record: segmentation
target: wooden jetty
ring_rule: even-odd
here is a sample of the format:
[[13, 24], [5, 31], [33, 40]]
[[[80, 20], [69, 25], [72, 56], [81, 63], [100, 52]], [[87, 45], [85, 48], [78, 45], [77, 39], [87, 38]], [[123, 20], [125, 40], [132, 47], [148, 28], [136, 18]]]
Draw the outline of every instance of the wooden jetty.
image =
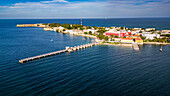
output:
[[38, 59], [47, 57], [59, 54], [67, 52], [70, 52], [85, 48], [90, 47], [92, 46], [102, 44], [100, 42], [98, 43], [94, 43], [82, 45], [73, 47], [66, 47], [66, 49], [64, 50], [57, 51], [53, 52], [40, 55], [27, 58], [19, 60], [19, 63], [23, 63], [31, 61]]

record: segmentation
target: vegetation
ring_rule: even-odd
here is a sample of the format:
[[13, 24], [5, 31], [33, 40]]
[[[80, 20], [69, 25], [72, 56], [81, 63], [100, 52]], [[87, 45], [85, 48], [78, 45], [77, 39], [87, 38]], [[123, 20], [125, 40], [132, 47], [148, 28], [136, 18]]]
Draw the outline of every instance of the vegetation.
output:
[[80, 30], [84, 30], [84, 28], [80, 27]]
[[89, 26], [86, 26], [86, 29], [91, 29], [93, 27]]
[[112, 37], [110, 41], [115, 41], [115, 38], [114, 40]]
[[98, 36], [97, 34], [97, 38], [101, 40], [105, 38], [105, 36], [101, 33], [100, 32]]
[[105, 36], [102, 34], [106, 32], [105, 28], [102, 27], [101, 26], [97, 32], [100, 34], [96, 36], [98, 37], [97, 38], [101, 39], [99, 40], [105, 39]]
[[84, 34], [87, 34], [87, 32], [84, 32]]
[[142, 40], [145, 40], [147, 38], [144, 36], [140, 36]]
[[140, 28], [143, 30], [145, 30], [145, 28]]
[[118, 36], [115, 36], [115, 38], [118, 38]]
[[70, 25], [69, 23], [65, 24], [64, 22], [64, 24], [56, 23], [50, 23], [49, 26], [52, 27], [57, 27], [61, 26], [67, 29], [76, 29], [81, 28], [83, 31], [82, 26], [83, 25], [75, 24]]
[[109, 37], [108, 39], [108, 36], [105, 36], [104, 40], [107, 41], [108, 41]]
[[165, 42], [166, 43], [167, 42], [167, 38], [166, 37], [162, 38], [156, 38], [156, 36], [153, 40], [149, 39], [144, 40], [144, 42]]
[[92, 31], [89, 31], [89, 34], [92, 35]]
[[157, 33], [161, 35], [161, 32], [159, 32]]
[[96, 30], [98, 28], [95, 26], [92, 27]]
[[48, 23], [44, 23], [41, 25], [48, 25]]
[[113, 33], [112, 35], [111, 33], [111, 37], [114, 37]]
[[124, 27], [120, 27], [120, 29], [124, 29]]
[[109, 42], [109, 44], [121, 44], [118, 42]]

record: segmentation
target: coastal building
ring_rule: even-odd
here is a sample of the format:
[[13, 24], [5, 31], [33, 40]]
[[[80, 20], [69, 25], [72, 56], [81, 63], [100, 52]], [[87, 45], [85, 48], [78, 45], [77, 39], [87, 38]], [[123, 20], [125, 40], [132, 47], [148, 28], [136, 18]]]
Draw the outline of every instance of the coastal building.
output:
[[132, 28], [135, 30], [141, 30], [143, 28]]
[[162, 30], [161, 34], [170, 34], [170, 30]]
[[65, 32], [70, 34], [74, 34], [74, 35], [83, 33], [83, 32], [79, 30], [74, 29], [72, 30], [66, 30]]
[[105, 28], [105, 30], [110, 30], [110, 28]]
[[146, 31], [157, 30], [154, 28], [146, 28]]
[[135, 38], [135, 42], [137, 42], [139, 44], [143, 44], [143, 40], [140, 38]]
[[62, 32], [64, 28], [65, 29], [66, 28], [59, 26], [61, 27], [53, 27], [54, 32], [55, 31]]
[[146, 39], [150, 39], [153, 40], [156, 36], [156, 38], [160, 38], [160, 34], [154, 33], [155, 34], [147, 33], [142, 33], [142, 36], [146, 37]]
[[139, 38], [141, 36], [136, 34], [132, 36], [134, 37], [132, 38]]
[[121, 43], [132, 43], [133, 41], [133, 39], [131, 38], [121, 38]]
[[97, 32], [97, 30], [93, 29], [84, 29], [83, 32], [88, 32], [88, 34], [91, 30], [92, 34], [98, 33]]
[[133, 34], [129, 31], [123, 30], [118, 31], [115, 29], [110, 29], [110, 30], [105, 32], [104, 35], [111, 36], [111, 35], [121, 37], [126, 37], [124, 36], [129, 35]]

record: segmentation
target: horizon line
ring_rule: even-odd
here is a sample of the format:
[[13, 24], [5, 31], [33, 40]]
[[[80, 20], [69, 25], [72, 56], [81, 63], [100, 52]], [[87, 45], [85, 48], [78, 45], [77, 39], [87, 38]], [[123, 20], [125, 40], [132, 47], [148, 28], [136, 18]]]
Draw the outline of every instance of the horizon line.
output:
[[61, 17], [55, 18], [0, 18], [1, 19], [82, 19], [80, 18], [85, 19], [126, 19], [130, 18], [128, 19], [133, 18], [170, 18], [170, 16], [166, 17], [168, 16], [163, 16], [161, 17], [75, 17], [77, 18], [73, 17], [68, 17], [62, 18], [64, 17], [59, 18]]

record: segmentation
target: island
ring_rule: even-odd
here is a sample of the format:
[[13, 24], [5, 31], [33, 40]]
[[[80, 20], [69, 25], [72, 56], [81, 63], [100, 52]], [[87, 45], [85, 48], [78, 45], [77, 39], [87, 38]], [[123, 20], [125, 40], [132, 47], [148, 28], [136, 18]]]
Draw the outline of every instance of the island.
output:
[[74, 35], [84, 36], [94, 38], [96, 38], [96, 40], [103, 43], [103, 44], [112, 45], [119, 45], [128, 46], [132, 46], [133, 43], [136, 43], [137, 45], [150, 44], [163, 44], [170, 45], [170, 30], [158, 30], [154, 28], [136, 28], [118, 27], [105, 27], [89, 26], [85, 26], [78, 24], [72, 24], [66, 23], [68, 24], [52, 23], [40, 23], [38, 24], [17, 24], [17, 27], [40, 27], [44, 28], [45, 31], [53, 31], [57, 32], [66, 33]]
[[96, 42], [88, 44], [81, 45], [72, 47], [66, 46], [66, 49], [48, 53], [23, 59], [19, 60], [19, 63], [22, 63], [32, 61], [38, 59], [63, 53], [68, 52], [76, 51], [77, 50], [103, 44], [104, 45], [109, 45], [122, 46], [133, 47], [133, 49], [138, 51], [139, 50], [139, 46], [145, 44], [161, 44], [170, 45], [170, 30], [157, 30], [154, 28], [136, 28], [118, 27], [106, 27], [88, 26], [83, 26], [81, 22], [81, 24], [72, 24], [66, 23], [68, 24], [52, 23], [43, 23], [39, 24], [17, 24], [17, 27], [40, 27], [44, 29], [46, 31], [53, 31], [62, 33], [66, 34], [70, 34], [80, 36], [84, 36], [92, 38], [96, 38], [95, 39]]

